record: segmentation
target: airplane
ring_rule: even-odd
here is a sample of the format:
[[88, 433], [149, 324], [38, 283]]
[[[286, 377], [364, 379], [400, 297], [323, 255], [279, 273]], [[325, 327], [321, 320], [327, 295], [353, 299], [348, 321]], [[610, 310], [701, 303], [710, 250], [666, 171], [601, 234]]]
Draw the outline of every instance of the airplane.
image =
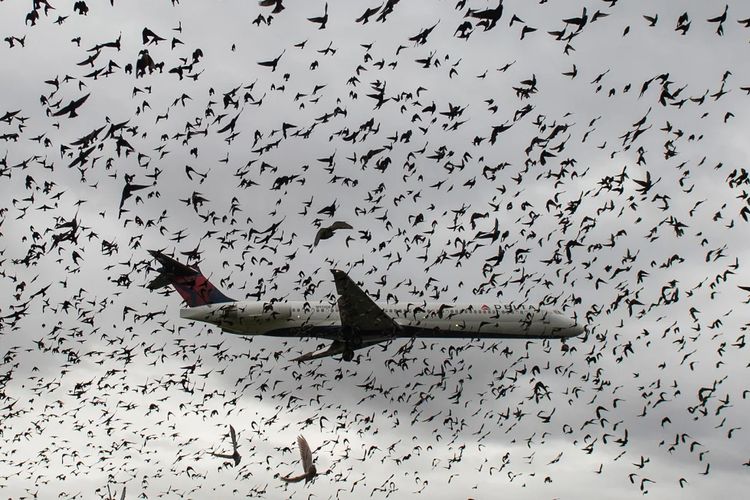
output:
[[490, 338], [559, 339], [564, 340], [584, 333], [583, 327], [559, 311], [536, 307], [478, 303], [451, 304], [439, 303], [375, 303], [343, 270], [331, 269], [338, 295], [337, 301], [237, 301], [225, 295], [206, 278], [197, 266], [185, 265], [159, 251], [148, 251], [162, 266], [157, 277], [146, 286], [153, 291], [170, 285], [179, 293], [189, 307], [180, 309], [180, 318], [214, 324], [226, 332], [239, 335], [261, 335], [279, 337], [316, 337], [333, 341], [328, 347], [304, 354], [291, 361], [302, 362], [341, 354], [343, 361], [353, 361], [354, 351], [398, 338], [470, 339], [475, 338]]

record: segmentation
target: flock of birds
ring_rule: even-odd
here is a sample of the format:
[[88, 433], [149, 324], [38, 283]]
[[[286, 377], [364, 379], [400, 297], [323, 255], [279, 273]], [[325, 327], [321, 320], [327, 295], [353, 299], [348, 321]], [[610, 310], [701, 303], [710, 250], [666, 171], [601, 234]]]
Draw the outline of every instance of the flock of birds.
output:
[[[262, 0], [257, 3], [36, 1], [0, 3], [3, 59], [16, 69], [0, 82], [5, 98], [0, 112], [0, 386], [0, 491], [14, 498], [114, 498], [113, 489], [131, 498], [258, 496], [493, 498], [500, 481], [516, 496], [554, 496], [595, 488], [604, 495], [716, 493], [715, 470], [726, 484], [747, 485], [748, 450], [745, 334], [750, 285], [742, 279], [750, 198], [746, 140], [750, 75], [743, 63], [750, 30], [750, 9], [741, 2], [683, 7], [591, 0], [580, 5], [470, 0], [431, 5], [385, 0], [366, 6], [357, 2]], [[336, 300], [327, 269], [343, 268], [377, 300], [448, 303], [471, 299], [559, 308], [588, 327], [586, 337], [559, 353], [549, 341], [409, 341], [359, 352], [352, 365], [329, 359], [299, 367], [287, 361], [310, 347], [298, 339], [241, 338], [177, 318], [178, 296], [145, 290], [153, 270], [148, 248], [160, 248], [200, 268], [232, 296], [254, 300]], [[295, 439], [303, 474], [287, 473], [297, 462], [291, 435], [304, 431], [317, 446], [314, 451], [302, 435]]]

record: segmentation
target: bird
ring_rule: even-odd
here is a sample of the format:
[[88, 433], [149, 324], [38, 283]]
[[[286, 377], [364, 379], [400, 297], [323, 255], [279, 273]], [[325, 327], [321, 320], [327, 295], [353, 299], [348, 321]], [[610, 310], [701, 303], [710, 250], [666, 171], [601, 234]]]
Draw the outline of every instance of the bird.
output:
[[272, 72], [275, 72], [280, 59], [284, 55], [285, 51], [285, 49], [284, 49], [279, 56], [274, 59], [266, 61], [262, 61], [257, 63], [259, 65], [272, 68]]
[[89, 9], [85, 1], [81, 0], [79, 0], [74, 3], [73, 7], [73, 11], [78, 13], [80, 15], [87, 15], [89, 11]]
[[328, 19], [328, 3], [326, 2], [324, 10], [324, 16], [319, 16], [308, 18], [309, 21], [314, 23], [319, 24], [319, 30], [325, 29]]
[[355, 22], [365, 24], [369, 21], [369, 18], [375, 14], [380, 10], [381, 6], [376, 7], [372, 8], [367, 8], [363, 14], [355, 20]]
[[317, 475], [317, 471], [313, 461], [312, 452], [307, 442], [303, 436], [299, 435], [297, 438], [297, 442], [301, 458], [304, 474], [292, 477], [288, 475], [280, 478], [287, 483], [295, 483], [304, 479], [306, 484], [314, 479]]
[[706, 20], [711, 23], [718, 23], [716, 32], [719, 36], [723, 36], [724, 33], [723, 28], [723, 23], [727, 20], [728, 5], [725, 5], [725, 9], [721, 15]]
[[581, 31], [585, 26], [587, 24], [588, 20], [587, 8], [585, 6], [580, 17], [568, 18], [562, 21], [567, 25], [571, 25], [576, 26], [577, 31]]
[[330, 225], [326, 227], [322, 227], [318, 230], [316, 234], [315, 239], [313, 246], [317, 246], [320, 240], [328, 239], [332, 237], [337, 230], [344, 229], [354, 229], [351, 225], [343, 221], [335, 221]]
[[134, 192], [150, 187], [149, 185], [135, 184], [132, 183], [130, 178], [126, 175], [126, 183], [123, 189], [119, 205], [118, 212], [118, 220], [126, 210], [123, 209], [125, 201], [132, 196]]
[[658, 20], [658, 13], [652, 16], [647, 15], [643, 15], [643, 18], [649, 22], [649, 27], [653, 27], [657, 24]]
[[495, 8], [490, 8], [482, 10], [477, 10], [469, 9], [465, 15], [465, 17], [470, 17], [480, 19], [479, 24], [484, 26], [484, 30], [488, 31], [496, 26], [498, 20], [502, 17], [503, 11], [503, 0], [500, 0]]
[[142, 31], [142, 43], [145, 45], [152, 45], [150, 44], [158, 45], [158, 43], [165, 40], [165, 38], [161, 37], [155, 33], [147, 27], [144, 27]]
[[[107, 496], [107, 500], [115, 500], [115, 496], [112, 493], [109, 485], [107, 485], [107, 490], [108, 494]], [[121, 492], [120, 500], [125, 500], [126, 496], [126, 487], [123, 487], [122, 494]]]
[[67, 114], [69, 118], [73, 118], [78, 116], [77, 111], [80, 106], [84, 104], [91, 94], [89, 93], [78, 99], [73, 100], [65, 106], [59, 109], [59, 110], [52, 114], [52, 116], [61, 116]]
[[232, 442], [233, 449], [233, 453], [231, 455], [212, 452], [210, 454], [213, 456], [221, 458], [232, 459], [234, 462], [235, 467], [238, 466], [241, 460], [241, 456], [238, 451], [238, 447], [235, 430], [231, 424], [230, 426], [230, 434]]
[[283, 0], [260, 0], [259, 3], [260, 6], [267, 7], [273, 6], [274, 8], [272, 12], [273, 14], [277, 14], [284, 10]]
[[337, 209], [338, 208], [336, 200], [334, 200], [334, 202], [328, 206], [324, 207], [316, 213], [326, 215], [330, 217], [334, 216]]

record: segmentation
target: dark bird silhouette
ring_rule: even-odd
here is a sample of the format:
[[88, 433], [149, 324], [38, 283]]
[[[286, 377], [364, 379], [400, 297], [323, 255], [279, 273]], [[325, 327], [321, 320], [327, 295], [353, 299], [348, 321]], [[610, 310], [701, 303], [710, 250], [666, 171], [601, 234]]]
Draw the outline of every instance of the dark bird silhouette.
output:
[[565, 19], [563, 21], [565, 24], [574, 26], [576, 27], [576, 31], [580, 31], [584, 28], [588, 21], [587, 7], [584, 7], [581, 16]]
[[123, 189], [119, 206], [118, 213], [118, 217], [119, 219], [124, 212], [123, 207], [126, 200], [131, 197], [134, 192], [150, 187], [149, 185], [132, 184], [129, 179], [126, 175], [126, 184]]
[[633, 180], [639, 187], [635, 190], [642, 195], [646, 195], [656, 182], [652, 182], [650, 173], [648, 170], [646, 173], [646, 179], [642, 180], [634, 179]]
[[260, 6], [267, 7], [273, 6], [274, 8], [272, 11], [273, 14], [277, 14], [284, 10], [283, 0], [260, 0], [259, 3]]
[[658, 20], [658, 13], [653, 16], [645, 15], [643, 15], [643, 18], [649, 22], [649, 27], [653, 27], [657, 24]]
[[469, 9], [465, 15], [465, 17], [470, 17], [480, 19], [479, 24], [483, 26], [485, 31], [487, 31], [495, 27], [498, 20], [502, 17], [503, 11], [503, 0], [500, 0], [495, 8], [480, 10]]
[[365, 10], [365, 11], [360, 17], [355, 20], [355, 22], [365, 24], [369, 21], [369, 18], [378, 12], [382, 6], [383, 5], [373, 8], [369, 8]]
[[330, 205], [323, 208], [316, 213], [320, 214], [327, 215], [330, 217], [334, 216], [337, 209], [336, 200], [334, 200], [334, 202]]
[[527, 25], [524, 25], [522, 29], [521, 35], [520, 39], [523, 40], [527, 34], [537, 31], [537, 29]]
[[139, 57], [136, 63], [136, 78], [145, 76], [146, 70], [148, 69], [150, 75], [156, 68], [156, 64], [150, 55], [147, 49], [144, 49], [139, 52]]
[[144, 45], [152, 45], [150, 44], [158, 45], [158, 43], [165, 40], [165, 38], [161, 37], [145, 26], [142, 32], [142, 41]]
[[353, 229], [353, 227], [347, 223], [342, 221], [336, 221], [330, 225], [326, 227], [321, 227], [318, 231], [315, 237], [314, 245], [312, 246], [317, 246], [320, 240], [328, 239], [332, 237], [337, 230], [344, 229]]
[[257, 64], [265, 67], [270, 67], [272, 68], [272, 72], [275, 72], [277, 66], [279, 62], [279, 61], [284, 54], [285, 52], [285, 48], [280, 55], [274, 59], [273, 60], [265, 61], [258, 62]]
[[577, 68], [575, 64], [573, 64], [573, 67], [571, 71], [562, 73], [563, 76], [570, 76], [568, 77], [575, 78], [577, 75]]
[[721, 15], [709, 19], [706, 21], [713, 23], [718, 23], [716, 32], [719, 36], [723, 36], [724, 32], [723, 29], [723, 25], [727, 18], [728, 9], [728, 5], [725, 5], [725, 9]]
[[59, 110], [52, 114], [52, 116], [61, 116], [67, 114], [69, 118], [73, 118], [78, 116], [77, 109], [89, 98], [90, 94], [87, 94], [82, 97], [78, 99], [72, 101], [65, 106], [59, 109]]
[[434, 29], [439, 23], [439, 21], [432, 26], [428, 28], [421, 30], [418, 34], [413, 36], [409, 38], [409, 40], [415, 42], [415, 45], [422, 45], [426, 43], [428, 37]]
[[78, 13], [80, 15], [87, 15], [89, 10], [89, 9], [85, 1], [81, 0], [79, 0], [74, 3], [73, 7], [73, 11]]
[[395, 6], [400, 0], [386, 0], [386, 1], [376, 20], [379, 22], [386, 22], [387, 18], [394, 10]]
[[680, 31], [685, 36], [690, 27], [690, 22], [688, 13], [684, 12], [683, 14], [679, 16], [675, 30], [676, 31]]
[[308, 18], [308, 20], [312, 22], [320, 25], [318, 29], [325, 29], [328, 19], [328, 6], [327, 2], [326, 2], [324, 10], [324, 15], [315, 17]]

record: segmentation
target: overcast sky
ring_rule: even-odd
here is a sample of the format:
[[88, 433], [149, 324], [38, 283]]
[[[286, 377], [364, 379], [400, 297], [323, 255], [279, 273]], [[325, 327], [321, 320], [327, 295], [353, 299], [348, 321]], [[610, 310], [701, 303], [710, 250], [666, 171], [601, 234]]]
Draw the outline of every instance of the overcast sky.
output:
[[[628, 498], [646, 493], [655, 498], [732, 496], [749, 487], [745, 329], [748, 325], [747, 228], [748, 50], [750, 7], [737, 0], [726, 9], [716, 2], [507, 1], [495, 25], [471, 15], [498, 6], [495, 2], [402, 1], [382, 19], [382, 7], [364, 24], [355, 20], [380, 2], [284, 2], [284, 11], [240, 1], [90, 1], [85, 16], [61, 0], [27, 18], [32, 2], [0, 2], [3, 70], [0, 114], [0, 339], [0, 494], [12, 498], [102, 498], [127, 486], [127, 497], [404, 498]], [[398, 341], [358, 352], [353, 364], [330, 358], [299, 366], [289, 360], [324, 343], [317, 339], [243, 338], [179, 319], [180, 297], [144, 288], [155, 275], [147, 249], [166, 249], [185, 261], [195, 253], [205, 274], [233, 299], [328, 300], [335, 289], [329, 269], [343, 268], [372, 295], [407, 301], [519, 303], [556, 307], [587, 326], [564, 353], [558, 341], [416, 341]], [[276, 476], [301, 471], [295, 441], [300, 432], [311, 443], [320, 476], [312, 485], [285, 485]], [[354, 226], [310, 250], [318, 225], [342, 219]], [[236, 469], [208, 452], [231, 453], [230, 424], [238, 431], [242, 462]], [[137, 78], [135, 68], [144, 48], [161, 69]], [[147, 186], [125, 199], [119, 212], [125, 182]], [[74, 118], [58, 111], [87, 95]], [[477, 236], [493, 230], [496, 221], [504, 237], [494, 242]], [[144, 27], [165, 40], [144, 45]], [[279, 227], [267, 243], [253, 232]], [[323, 16], [327, 4], [326, 28], [307, 19]], [[335, 202], [334, 217], [317, 213]], [[275, 70], [257, 63], [279, 58]], [[86, 145], [78, 140], [101, 128]], [[111, 123], [127, 125], [108, 135]]]

